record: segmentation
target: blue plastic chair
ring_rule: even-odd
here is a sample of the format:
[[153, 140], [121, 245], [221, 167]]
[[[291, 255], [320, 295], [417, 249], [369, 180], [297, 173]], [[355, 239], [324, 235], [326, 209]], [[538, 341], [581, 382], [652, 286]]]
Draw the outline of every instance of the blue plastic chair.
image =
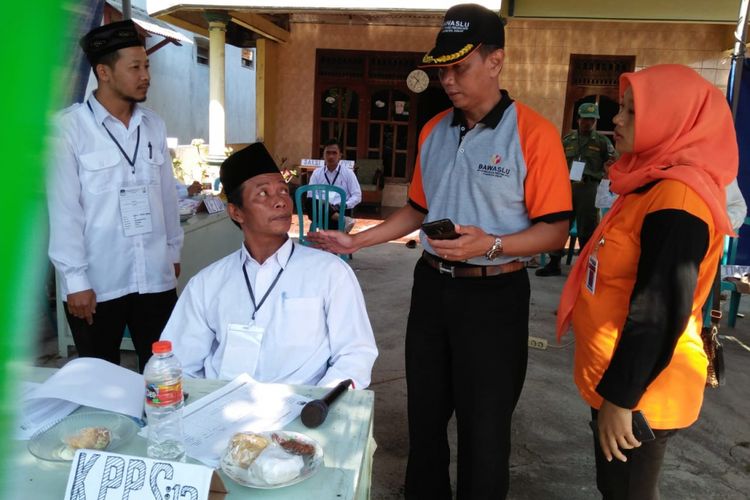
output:
[[[730, 292], [730, 298], [727, 322], [730, 328], [734, 328], [736, 324], [740, 300], [742, 295], [737, 289], [736, 284], [730, 281], [721, 280], [720, 285], [721, 291], [726, 291]], [[731, 238], [727, 236], [724, 240], [724, 248], [721, 260], [719, 265], [735, 265], [736, 256], [739, 242], [739, 238]], [[710, 326], [710, 312], [712, 308], [719, 308], [719, 306], [714, 306], [712, 302], [714, 296], [710, 295], [703, 310], [704, 320], [704, 326]], [[750, 218], [745, 218], [744, 225], [750, 225]]]
[[[346, 193], [341, 187], [324, 184], [313, 184], [299, 187], [295, 192], [295, 202], [297, 210], [299, 225], [299, 242], [307, 247], [313, 245], [306, 239], [304, 230], [305, 226], [303, 206], [304, 197], [307, 197], [307, 193], [311, 193], [312, 207], [310, 215], [311, 221], [309, 231], [334, 229], [328, 227], [330, 216], [329, 194], [336, 193], [340, 196], [338, 224], [337, 230], [344, 232], [345, 226]], [[351, 256], [345, 255], [339, 255], [342, 259], [346, 260]]]
[[[742, 294], [738, 290], [736, 284], [730, 281], [721, 280], [721, 290], [731, 292], [730, 295], [728, 324], [730, 328], [734, 328], [736, 324], [740, 300]], [[739, 238], [735, 238], [725, 237], [724, 252], [721, 263], [723, 265], [734, 265], [738, 248]], [[750, 223], [750, 219], [745, 218], [745, 224]]]

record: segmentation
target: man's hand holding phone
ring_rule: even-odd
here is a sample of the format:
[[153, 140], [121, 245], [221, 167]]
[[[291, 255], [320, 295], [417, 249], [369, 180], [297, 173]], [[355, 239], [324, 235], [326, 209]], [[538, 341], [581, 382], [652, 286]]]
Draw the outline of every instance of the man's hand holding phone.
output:
[[428, 243], [440, 258], [450, 261], [463, 261], [473, 257], [482, 256], [489, 250], [494, 242], [494, 237], [486, 233], [477, 226], [460, 226], [447, 219], [443, 219], [435, 222], [423, 224], [422, 229], [428, 237]]
[[610, 402], [605, 400], [599, 410], [597, 421], [592, 421], [592, 428], [597, 435], [601, 449], [607, 461], [611, 461], [613, 457], [623, 462], [627, 462], [627, 457], [620, 451], [640, 447], [643, 441], [652, 441], [655, 437], [643, 414], [639, 411], [633, 412], [629, 409], [620, 407]]

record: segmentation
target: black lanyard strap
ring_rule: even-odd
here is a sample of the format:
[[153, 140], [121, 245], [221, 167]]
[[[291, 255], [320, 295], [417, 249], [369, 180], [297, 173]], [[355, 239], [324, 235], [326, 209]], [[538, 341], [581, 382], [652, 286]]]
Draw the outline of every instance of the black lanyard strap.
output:
[[[250, 283], [244, 263], [243, 262], [242, 269], [247, 287], [254, 309], [252, 315], [252, 320], [254, 321], [257, 312], [262, 306], [273, 289], [279, 280], [284, 270], [284, 266], [280, 269], [272, 283], [260, 301], [260, 302], [256, 304], [255, 296]], [[294, 252], [295, 247], [292, 242], [292, 247], [286, 266], [288, 264]]]
[[337, 168], [336, 174], [333, 180], [334, 181], [330, 181], [327, 175], [327, 172], [324, 172], [324, 174], [325, 178], [329, 185], [334, 185], [340, 173], [340, 171], [341, 167], [339, 165]]
[[[137, 158], [140, 140], [140, 125], [138, 125], [137, 130], [137, 139], [135, 148], [132, 159], [128, 156], [124, 149], [114, 136], [102, 121], [102, 125], [107, 133], [111, 139], [116, 145], [128, 163], [131, 167], [131, 172], [135, 175], [135, 165]], [[87, 105], [92, 113], [94, 114], [93, 108], [88, 100]]]

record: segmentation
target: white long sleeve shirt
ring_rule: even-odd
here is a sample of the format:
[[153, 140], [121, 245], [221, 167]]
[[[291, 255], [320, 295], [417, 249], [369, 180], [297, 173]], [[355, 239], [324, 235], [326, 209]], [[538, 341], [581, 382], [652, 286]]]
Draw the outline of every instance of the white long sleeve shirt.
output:
[[[177, 287], [173, 264], [179, 262], [184, 234], [180, 226], [174, 177], [166, 143], [165, 123], [153, 112], [136, 104], [128, 127], [114, 117], [91, 94], [86, 102], [73, 105], [58, 115], [56, 141], [48, 178], [48, 204], [50, 223], [49, 257], [61, 276], [62, 296], [93, 288], [99, 302], [114, 299], [130, 293], [153, 293], [166, 291]], [[120, 213], [120, 187], [147, 185], [152, 228], [150, 233], [126, 237]], [[130, 165], [107, 131], [111, 133], [130, 158], [137, 151], [134, 167]]]
[[726, 186], [726, 199], [728, 215], [733, 228], [738, 231], [744, 223], [747, 212], [747, 208], [745, 200], [739, 188], [736, 177], [730, 184]]
[[[182, 293], [160, 339], [172, 341], [173, 350], [183, 367], [183, 373], [188, 377], [232, 378], [245, 371], [258, 381], [307, 385], [332, 386], [348, 378], [354, 379], [356, 389], [369, 386], [372, 367], [377, 356], [377, 349], [359, 284], [351, 268], [334, 255], [297, 244], [288, 239], [279, 249], [261, 265], [254, 260], [244, 247], [207, 267], [192, 278]], [[255, 367], [237, 366], [235, 352], [247, 352], [235, 339], [229, 339], [229, 325], [248, 325], [252, 323], [264, 329]], [[283, 272], [252, 320], [253, 307], [242, 270], [244, 265], [257, 304], [266, 293], [282, 268]], [[227, 370], [225, 357], [235, 359], [234, 367]], [[230, 342], [234, 346], [230, 354], [225, 353]]]
[[[323, 184], [332, 185], [340, 187], [345, 191], [346, 197], [346, 208], [351, 209], [361, 202], [362, 196], [360, 186], [355, 174], [352, 170], [339, 164], [335, 170], [331, 172], [326, 166], [320, 167], [313, 171], [310, 179], [309, 184]], [[340, 205], [340, 196], [336, 193], [329, 194], [329, 203], [335, 205]], [[307, 197], [311, 197], [310, 192]]]

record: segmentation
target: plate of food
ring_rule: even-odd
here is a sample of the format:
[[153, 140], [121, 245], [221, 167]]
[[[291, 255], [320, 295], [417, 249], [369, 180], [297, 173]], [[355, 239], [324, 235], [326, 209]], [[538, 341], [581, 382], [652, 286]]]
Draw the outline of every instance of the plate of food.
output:
[[75, 453], [78, 449], [88, 449], [113, 451], [133, 438], [139, 428], [132, 419], [124, 415], [99, 411], [72, 414], [38, 432], [29, 440], [28, 449], [31, 454], [43, 460], [64, 462], [72, 460]]
[[221, 459], [221, 469], [231, 479], [244, 486], [262, 489], [280, 488], [298, 483], [314, 475], [323, 463], [323, 449], [315, 440], [301, 433], [286, 431], [257, 433], [245, 432], [235, 434], [230, 440], [226, 450]]

